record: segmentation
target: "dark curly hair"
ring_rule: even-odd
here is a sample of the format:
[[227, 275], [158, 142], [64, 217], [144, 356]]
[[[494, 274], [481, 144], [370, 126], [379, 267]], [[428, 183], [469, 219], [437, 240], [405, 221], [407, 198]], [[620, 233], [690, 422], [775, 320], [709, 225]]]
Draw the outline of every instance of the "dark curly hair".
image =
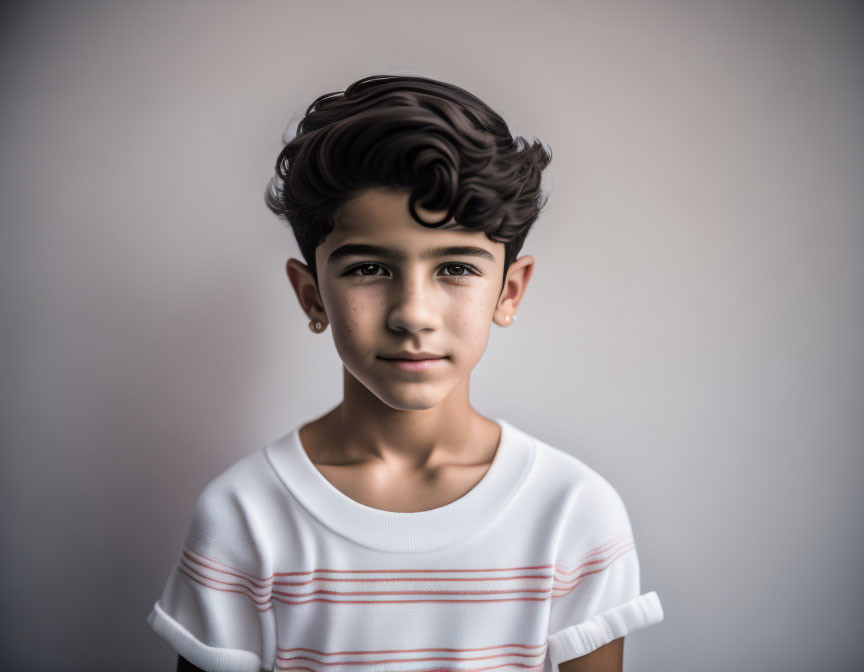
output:
[[[512, 138], [504, 119], [478, 98], [460, 87], [420, 76], [371, 75], [352, 83], [346, 90], [321, 95], [309, 105], [294, 137], [281, 149], [265, 195], [267, 207], [290, 224], [302, 254], [318, 285], [315, 250], [335, 228], [343, 204], [365, 188], [382, 187], [410, 191], [409, 206], [412, 217], [423, 226], [438, 227], [453, 219], [462, 227], [484, 231], [490, 240], [505, 243], [504, 277], [518, 254], [531, 227], [548, 200], [541, 192], [541, 173], [551, 161], [551, 153], [535, 137], [532, 145], [522, 137]], [[439, 222], [422, 221], [415, 210], [415, 203], [429, 210], [447, 210], [447, 217]]]

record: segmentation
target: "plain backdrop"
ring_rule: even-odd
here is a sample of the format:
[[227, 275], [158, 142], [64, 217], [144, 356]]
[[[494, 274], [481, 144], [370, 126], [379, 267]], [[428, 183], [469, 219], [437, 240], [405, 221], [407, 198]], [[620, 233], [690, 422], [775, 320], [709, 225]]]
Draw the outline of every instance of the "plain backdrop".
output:
[[173, 670], [176, 656], [145, 622], [176, 562], [196, 497], [207, 483], [238, 459], [340, 402], [342, 366], [329, 335], [312, 334], [284, 272], [285, 260], [300, 255], [289, 229], [266, 209], [262, 198], [290, 117], [315, 97], [375, 73], [414, 73], [453, 82], [477, 94], [503, 115], [514, 133], [539, 138], [554, 151], [546, 183], [551, 200], [522, 249], [538, 263], [516, 325], [493, 329], [486, 353], [472, 375], [472, 404], [488, 417], [500, 417], [583, 460], [612, 482], [628, 506], [642, 566], [642, 588], [659, 592], [666, 620], [626, 637], [625, 671], [833, 671], [861, 669], [861, 582], [864, 407], [864, 13], [860, 2], [674, 1], [423, 2], [30, 2], [1, 8], [0, 267], [2, 382], [2, 670]]

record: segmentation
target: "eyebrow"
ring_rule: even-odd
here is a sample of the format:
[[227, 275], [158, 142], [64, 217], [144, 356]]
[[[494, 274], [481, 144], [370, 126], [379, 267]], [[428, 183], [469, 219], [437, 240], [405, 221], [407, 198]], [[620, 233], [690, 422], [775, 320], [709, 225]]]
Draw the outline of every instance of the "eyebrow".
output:
[[[403, 262], [407, 257], [402, 251], [392, 248], [366, 244], [346, 244], [335, 249], [328, 257], [327, 265], [334, 263], [344, 258], [352, 256], [378, 256]], [[494, 262], [494, 256], [485, 249], [473, 246], [450, 246], [427, 249], [419, 255], [421, 259], [449, 256], [472, 256], [482, 258]]]

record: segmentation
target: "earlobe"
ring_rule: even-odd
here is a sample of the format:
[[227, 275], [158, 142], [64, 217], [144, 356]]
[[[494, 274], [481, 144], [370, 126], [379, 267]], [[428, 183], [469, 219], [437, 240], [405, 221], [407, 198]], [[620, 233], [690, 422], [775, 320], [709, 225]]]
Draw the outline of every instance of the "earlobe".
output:
[[504, 323], [498, 326], [511, 326], [517, 318], [515, 313], [506, 313], [501, 319]]
[[313, 332], [318, 333], [322, 333], [327, 327], [327, 322], [323, 323], [318, 320], [312, 319], [309, 323], [309, 327]]

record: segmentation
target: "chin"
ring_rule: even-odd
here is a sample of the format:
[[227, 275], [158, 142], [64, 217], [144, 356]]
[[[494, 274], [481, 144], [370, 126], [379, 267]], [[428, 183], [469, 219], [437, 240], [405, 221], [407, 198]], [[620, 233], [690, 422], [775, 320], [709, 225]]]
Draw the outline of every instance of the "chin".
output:
[[439, 406], [442, 402], [446, 395], [435, 394], [430, 390], [423, 392], [416, 390], [412, 393], [400, 394], [396, 391], [392, 390], [382, 390], [377, 392], [374, 390], [369, 390], [384, 404], [396, 410], [412, 411], [423, 410], [428, 410]]

